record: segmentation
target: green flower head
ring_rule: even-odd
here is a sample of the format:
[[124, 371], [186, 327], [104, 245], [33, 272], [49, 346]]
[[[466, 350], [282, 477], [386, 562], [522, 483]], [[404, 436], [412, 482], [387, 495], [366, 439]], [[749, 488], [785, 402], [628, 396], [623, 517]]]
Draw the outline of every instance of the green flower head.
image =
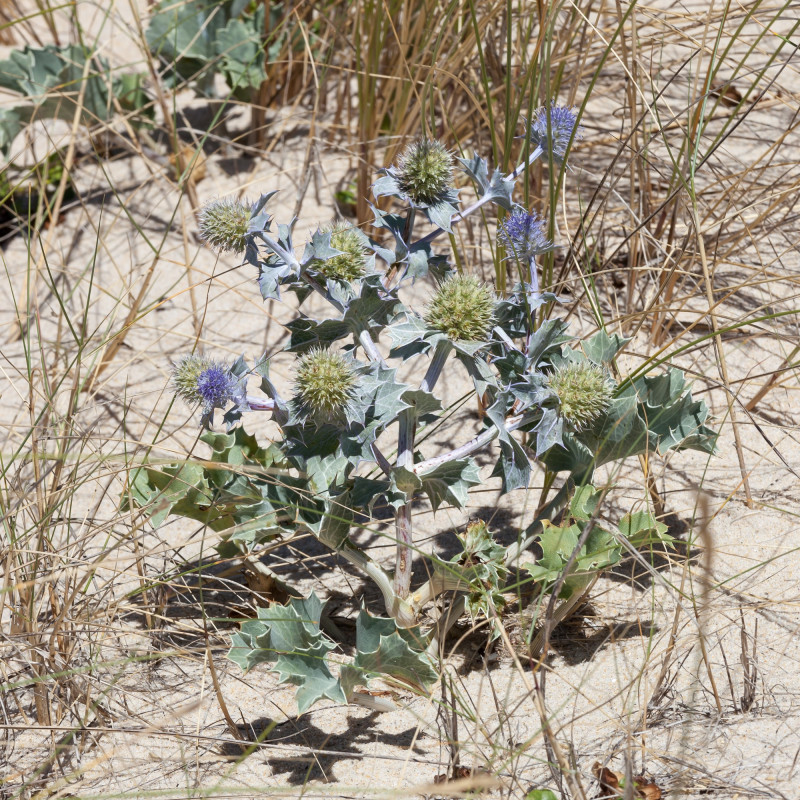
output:
[[246, 246], [246, 237], [251, 217], [252, 207], [250, 203], [230, 198], [211, 200], [199, 211], [198, 220], [200, 237], [211, 247], [220, 252], [244, 253]]
[[363, 277], [367, 270], [367, 261], [369, 253], [365, 247], [362, 238], [354, 227], [347, 223], [338, 222], [326, 230], [331, 233], [331, 247], [342, 252], [319, 264], [318, 268], [320, 272], [329, 278], [345, 281], [352, 281]]
[[558, 397], [561, 415], [575, 430], [579, 431], [595, 422], [607, 409], [612, 397], [613, 385], [602, 367], [587, 361], [570, 363], [555, 370], [548, 378], [549, 387]]
[[321, 348], [315, 348], [310, 350], [299, 359], [295, 377], [295, 402], [299, 411], [321, 422], [342, 417], [356, 397], [358, 374], [352, 361], [343, 355]]
[[410, 145], [397, 160], [397, 183], [401, 191], [414, 203], [420, 205], [433, 205], [439, 202], [444, 194], [452, 188], [453, 172], [453, 156], [443, 143], [437, 140], [422, 139]]
[[440, 331], [453, 341], [465, 341], [482, 342], [487, 340], [494, 322], [495, 299], [491, 289], [473, 276], [457, 274], [446, 279], [441, 283], [426, 310], [425, 319], [430, 326]]

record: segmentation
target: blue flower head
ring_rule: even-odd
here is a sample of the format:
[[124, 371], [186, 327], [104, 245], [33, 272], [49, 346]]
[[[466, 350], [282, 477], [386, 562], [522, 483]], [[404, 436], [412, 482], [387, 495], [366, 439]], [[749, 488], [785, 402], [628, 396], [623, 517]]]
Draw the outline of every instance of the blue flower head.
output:
[[554, 249], [553, 242], [547, 238], [544, 228], [544, 222], [540, 216], [534, 212], [530, 213], [518, 207], [503, 221], [498, 231], [498, 239], [508, 252], [519, 260], [529, 259]]
[[224, 365], [211, 361], [204, 356], [191, 355], [182, 357], [173, 367], [172, 384], [175, 394], [193, 406], [201, 405], [205, 415], [217, 408], [225, 409], [230, 402], [241, 404], [243, 391], [239, 380]]
[[549, 109], [549, 132], [548, 128], [548, 109], [544, 107], [537, 109], [529, 123], [528, 132], [531, 141], [546, 152], [551, 151], [553, 159], [560, 164], [563, 159], [568, 145], [573, 136], [573, 130], [575, 140], [580, 139], [582, 135], [582, 128], [577, 125], [577, 116], [573, 107], [557, 105], [553, 102]]

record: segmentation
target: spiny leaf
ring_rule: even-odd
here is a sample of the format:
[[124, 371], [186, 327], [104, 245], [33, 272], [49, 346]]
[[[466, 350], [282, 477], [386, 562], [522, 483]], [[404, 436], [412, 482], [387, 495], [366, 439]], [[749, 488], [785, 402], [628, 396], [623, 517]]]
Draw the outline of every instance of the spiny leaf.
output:
[[436, 512], [443, 502], [448, 502], [461, 509], [466, 505], [469, 488], [481, 482], [479, 470], [473, 459], [460, 459], [443, 463], [437, 466], [432, 470], [420, 476], [422, 483], [422, 489], [428, 496], [434, 511]]

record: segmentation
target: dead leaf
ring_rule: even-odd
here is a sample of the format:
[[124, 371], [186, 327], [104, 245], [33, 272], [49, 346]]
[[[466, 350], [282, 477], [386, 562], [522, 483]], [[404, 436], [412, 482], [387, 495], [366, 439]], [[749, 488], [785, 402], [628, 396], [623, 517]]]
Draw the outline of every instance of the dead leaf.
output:
[[661, 800], [662, 796], [662, 792], [657, 785], [649, 781], [642, 776], [635, 776], [633, 779], [637, 797], [643, 798], [643, 800]]
[[725, 106], [732, 107], [738, 106], [742, 101], [742, 95], [733, 84], [720, 82], [713, 82], [709, 92], [711, 96], [720, 98], [720, 102]]
[[[592, 772], [599, 784], [599, 793], [595, 794], [594, 798], [620, 798], [624, 797], [625, 785], [624, 775], [602, 766], [599, 762], [595, 762], [592, 768]], [[634, 776], [633, 779], [635, 796], [641, 800], [661, 800], [662, 793], [658, 786], [643, 776]]]
[[189, 178], [196, 183], [204, 179], [207, 173], [206, 164], [207, 158], [205, 154], [202, 150], [196, 150], [192, 145], [186, 144], [181, 146], [180, 153], [180, 165], [177, 155], [173, 153], [169, 155], [169, 161], [175, 171], [176, 178], [180, 178], [185, 169], [189, 168]]
[[595, 762], [592, 767], [592, 772], [599, 784], [599, 793], [595, 795], [595, 798], [619, 797], [623, 792], [620, 781], [624, 780], [624, 776], [605, 767], [599, 762]]
[[[459, 765], [453, 768], [451, 777], [445, 772], [434, 777], [434, 784], [441, 784], [448, 783], [452, 781], [465, 781], [476, 778], [492, 778], [491, 773], [484, 769], [480, 768], [471, 768]], [[480, 788], [480, 780], [475, 788]]]

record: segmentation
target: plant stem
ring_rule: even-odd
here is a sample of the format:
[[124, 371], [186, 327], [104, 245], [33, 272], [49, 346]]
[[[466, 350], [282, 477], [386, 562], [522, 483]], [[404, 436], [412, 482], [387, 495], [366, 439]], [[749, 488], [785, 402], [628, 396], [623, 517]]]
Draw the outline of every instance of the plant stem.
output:
[[[398, 509], [395, 522], [397, 542], [394, 590], [399, 597], [404, 599], [409, 596], [413, 561], [412, 497], [408, 502]], [[413, 457], [416, 421], [415, 409], [411, 408], [404, 411], [399, 417], [398, 451], [397, 466], [414, 471]], [[432, 360], [420, 385], [421, 391], [432, 392], [453, 346], [448, 339], [442, 339], [437, 343]]]
[[[404, 599], [409, 595], [413, 556], [412, 549], [413, 539], [411, 499], [398, 509], [395, 522], [396, 536], [396, 551], [394, 585], [394, 591], [397, 596]], [[398, 447], [397, 467], [402, 467], [413, 470], [413, 451], [415, 418], [413, 409], [407, 409], [401, 413], [399, 420]]]
[[344, 558], [367, 574], [377, 585], [382, 594], [387, 612], [392, 616], [400, 627], [412, 627], [416, 622], [416, 616], [409, 604], [397, 596], [393, 588], [390, 576], [375, 561], [348, 538], [342, 544], [337, 550]]
[[269, 398], [264, 398], [247, 395], [246, 398], [246, 402], [251, 411], [269, 411], [274, 410], [275, 405], [275, 401]]
[[420, 385], [421, 390], [427, 392], [432, 392], [442, 372], [444, 365], [452, 349], [452, 345], [448, 339], [442, 339], [437, 344], [430, 364]]
[[[419, 475], [423, 475], [442, 464], [467, 456], [480, 449], [495, 439], [499, 434], [499, 430], [495, 427], [490, 427], [463, 445], [451, 451], [418, 463], [413, 466], [413, 471]], [[511, 417], [506, 420], [505, 429], [510, 432], [525, 424], [534, 421], [533, 413], [525, 412]], [[538, 408], [533, 412], [538, 414]]]

